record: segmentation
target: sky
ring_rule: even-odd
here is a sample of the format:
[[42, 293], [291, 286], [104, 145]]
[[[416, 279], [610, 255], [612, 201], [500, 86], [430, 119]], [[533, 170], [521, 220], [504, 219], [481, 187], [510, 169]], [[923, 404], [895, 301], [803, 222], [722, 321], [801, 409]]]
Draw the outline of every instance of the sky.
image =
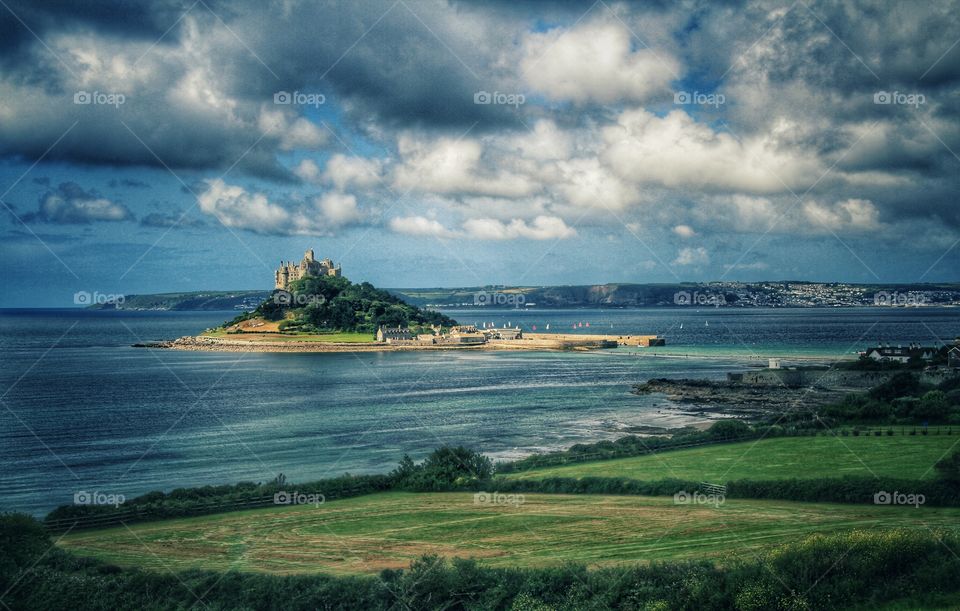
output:
[[143, 1], [2, 0], [0, 15], [0, 307], [71, 306], [77, 291], [103, 295], [205, 290], [270, 289], [280, 260], [299, 260], [308, 247], [342, 265], [345, 277], [386, 287], [583, 284], [626, 282], [801, 280], [876, 283], [957, 281], [960, 256], [960, 2], [564, 1], [471, 0], [285, 1], [153, 0]]

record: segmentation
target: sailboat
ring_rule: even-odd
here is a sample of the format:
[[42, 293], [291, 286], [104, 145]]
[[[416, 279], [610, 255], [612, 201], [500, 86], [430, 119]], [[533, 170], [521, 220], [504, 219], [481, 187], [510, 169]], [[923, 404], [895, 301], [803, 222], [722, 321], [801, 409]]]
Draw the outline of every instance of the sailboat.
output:
[[546, 330], [549, 330], [550, 329], [550, 325], [549, 322], [546, 326]]
[[709, 322], [707, 321], [705, 321], [705, 327], [709, 327]]
[[683, 323], [681, 323], [679, 329], [682, 330], [683, 328]]

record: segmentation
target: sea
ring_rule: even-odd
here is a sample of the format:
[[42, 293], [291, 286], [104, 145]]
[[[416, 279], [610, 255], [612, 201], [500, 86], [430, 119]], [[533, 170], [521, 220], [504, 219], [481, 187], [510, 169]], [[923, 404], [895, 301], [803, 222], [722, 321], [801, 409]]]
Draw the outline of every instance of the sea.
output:
[[679, 307], [659, 309], [500, 310], [485, 308], [445, 311], [463, 324], [521, 326], [525, 331], [627, 335], [660, 334], [667, 340], [664, 347], [558, 352], [437, 351], [382, 353], [217, 353], [138, 348], [134, 344], [192, 335], [235, 316], [235, 312], [96, 311], [80, 309], [0, 309], [0, 511], [18, 511], [42, 516], [83, 492], [132, 497], [151, 491], [244, 481], [265, 482], [282, 473], [293, 483], [340, 475], [389, 472], [405, 454], [417, 460], [443, 444], [466, 445], [500, 460], [623, 436], [643, 426], [703, 425], [705, 416], [671, 409], [665, 397], [632, 395], [631, 386], [654, 377], [723, 379], [727, 373], [766, 365], [769, 358], [781, 358], [784, 363], [833, 363], [877, 343], [951, 343], [960, 333], [960, 308], [747, 309]]

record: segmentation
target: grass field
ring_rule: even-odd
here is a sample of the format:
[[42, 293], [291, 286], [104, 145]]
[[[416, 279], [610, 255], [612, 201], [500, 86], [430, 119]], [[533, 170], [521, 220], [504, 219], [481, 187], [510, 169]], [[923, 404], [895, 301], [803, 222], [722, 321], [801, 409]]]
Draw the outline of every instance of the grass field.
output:
[[664, 452], [653, 455], [597, 461], [543, 468], [507, 476], [525, 478], [564, 477], [580, 478], [585, 476], [620, 477], [643, 480], [656, 480], [670, 478], [721, 483], [741, 479], [766, 479], [840, 477], [846, 475], [892, 477], [908, 479], [928, 479], [937, 476], [933, 466], [955, 443], [960, 449], [960, 434], [955, 430], [953, 435], [903, 436], [898, 434], [891, 437], [805, 437], [777, 438]]
[[948, 508], [818, 504], [771, 501], [728, 500], [720, 505], [675, 505], [672, 498], [583, 495], [525, 495], [522, 505], [476, 505], [471, 493], [382, 493], [318, 505], [288, 506], [71, 533], [58, 542], [76, 553], [124, 566], [134, 565], [162, 571], [196, 568], [284, 573], [373, 573], [385, 568], [403, 568], [420, 555], [434, 553], [446, 556], [474, 557], [487, 566], [548, 566], [573, 561], [595, 566], [649, 560], [711, 558], [720, 561], [751, 556], [751, 550], [791, 541], [812, 532], [901, 527], [960, 529], [960, 509]]
[[203, 335], [207, 336], [225, 338], [235, 340], [255, 342], [278, 341], [316, 342], [339, 343], [372, 343], [375, 339], [371, 333], [358, 333], [350, 332], [319, 334], [303, 334], [291, 335], [276, 333], [247, 333], [243, 334], [227, 333], [221, 330], [204, 333]]

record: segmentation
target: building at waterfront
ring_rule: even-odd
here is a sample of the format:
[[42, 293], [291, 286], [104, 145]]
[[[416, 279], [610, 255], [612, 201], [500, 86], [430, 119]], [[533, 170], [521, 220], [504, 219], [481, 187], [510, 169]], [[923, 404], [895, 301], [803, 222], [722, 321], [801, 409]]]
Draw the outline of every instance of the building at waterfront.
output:
[[334, 266], [333, 262], [328, 258], [321, 260], [316, 260], [313, 249], [308, 249], [300, 263], [288, 262], [281, 261], [280, 267], [275, 271], [275, 289], [288, 291], [291, 283], [306, 277], [317, 276], [341, 276], [341, 269], [339, 265]]

